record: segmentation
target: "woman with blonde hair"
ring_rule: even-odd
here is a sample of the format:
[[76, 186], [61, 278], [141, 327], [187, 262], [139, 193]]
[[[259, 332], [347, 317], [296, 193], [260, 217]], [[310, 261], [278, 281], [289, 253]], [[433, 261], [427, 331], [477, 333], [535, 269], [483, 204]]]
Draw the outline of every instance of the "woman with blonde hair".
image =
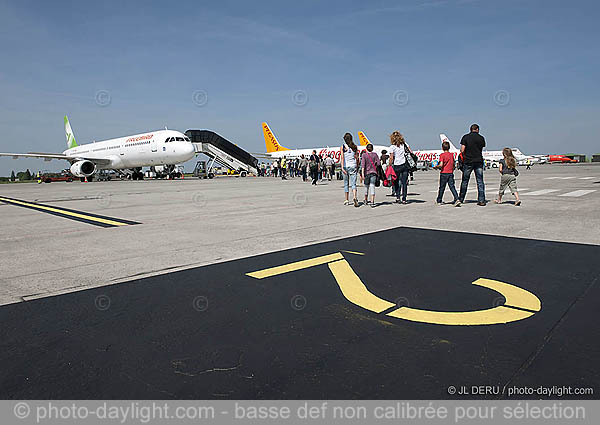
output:
[[406, 203], [409, 169], [406, 159], [406, 155], [411, 153], [410, 147], [406, 144], [404, 136], [398, 131], [394, 131], [390, 136], [390, 141], [389, 166], [392, 166], [397, 177], [397, 178], [394, 182], [394, 191], [396, 195], [396, 203], [408, 204]]
[[498, 196], [494, 203], [501, 204], [502, 202], [502, 197], [507, 186], [516, 199], [515, 206], [521, 206], [521, 201], [518, 193], [516, 179], [519, 173], [517, 169], [517, 161], [513, 154], [512, 150], [509, 148], [504, 148], [502, 152], [503, 154], [503, 159], [499, 161], [499, 170], [501, 177], [500, 186]]

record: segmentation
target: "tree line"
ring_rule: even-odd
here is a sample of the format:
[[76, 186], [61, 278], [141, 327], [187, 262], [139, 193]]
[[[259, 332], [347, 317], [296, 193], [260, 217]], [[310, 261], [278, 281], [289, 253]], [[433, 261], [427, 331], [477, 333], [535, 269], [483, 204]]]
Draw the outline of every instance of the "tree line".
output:
[[15, 175], [15, 171], [13, 170], [10, 177], [0, 177], [0, 181], [9, 181], [13, 182], [18, 181], [22, 181], [33, 180], [34, 177], [28, 168], [26, 171], [22, 171], [18, 172]]

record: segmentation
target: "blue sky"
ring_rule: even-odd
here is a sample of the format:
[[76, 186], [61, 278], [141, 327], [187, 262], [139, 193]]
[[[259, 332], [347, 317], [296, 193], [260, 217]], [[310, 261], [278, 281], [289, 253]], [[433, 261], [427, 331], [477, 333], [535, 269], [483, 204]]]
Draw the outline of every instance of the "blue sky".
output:
[[[282, 144], [289, 147], [338, 146], [344, 133], [363, 130], [374, 143], [387, 144], [390, 132], [399, 128], [413, 148], [438, 148], [440, 131], [457, 143], [472, 122], [478, 122], [491, 150], [514, 145], [526, 153], [600, 152], [600, 145], [596, 139], [600, 92], [599, 5], [592, 1], [522, 1], [424, 0], [356, 2], [346, 1], [223, 1], [215, 2], [30, 2], [26, 1], [0, 2], [0, 152], [59, 151], [66, 149], [62, 116], [68, 114], [79, 144], [167, 127], [175, 129], [206, 128], [217, 132], [251, 152], [264, 152], [260, 122], [267, 121]], [[66, 163], [0, 158], [0, 175], [8, 175], [12, 169], [60, 169]], [[200, 107], [193, 102], [196, 90], [207, 93], [207, 103]], [[306, 94], [306, 105], [294, 104], [294, 92]]]

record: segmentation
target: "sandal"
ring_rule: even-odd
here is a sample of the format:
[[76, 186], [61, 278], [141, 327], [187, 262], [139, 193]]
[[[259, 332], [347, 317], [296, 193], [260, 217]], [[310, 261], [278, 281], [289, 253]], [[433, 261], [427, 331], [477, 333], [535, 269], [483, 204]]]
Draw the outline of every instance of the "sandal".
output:
[[520, 206], [521, 204], [521, 200], [515, 202], [515, 206]]

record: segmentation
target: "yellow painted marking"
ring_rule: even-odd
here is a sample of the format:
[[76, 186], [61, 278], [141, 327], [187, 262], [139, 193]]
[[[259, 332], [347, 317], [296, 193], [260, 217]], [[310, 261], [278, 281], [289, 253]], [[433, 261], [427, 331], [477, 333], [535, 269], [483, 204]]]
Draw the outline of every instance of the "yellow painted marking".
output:
[[395, 306], [395, 304], [382, 299], [371, 293], [356, 274], [348, 262], [345, 259], [340, 261], [336, 261], [328, 264], [329, 267], [342, 293], [347, 300], [365, 309], [378, 313]]
[[344, 250], [341, 252], [346, 252], [352, 254], [364, 256], [365, 254], [360, 252], [352, 251]]
[[27, 206], [28, 206], [42, 210], [61, 213], [62, 214], [85, 219], [116, 226], [124, 226], [128, 225], [128, 224], [108, 219], [100, 218], [92, 216], [87, 215], [82, 213], [78, 213], [67, 211], [57, 208], [35, 204], [27, 202], [19, 201], [0, 197], [0, 201]]
[[[516, 286], [506, 283], [489, 279], [481, 278], [472, 283], [493, 290], [503, 295], [506, 300], [506, 305], [482, 310], [459, 312], [444, 312], [416, 309], [408, 307], [402, 307], [387, 314], [392, 317], [418, 322], [448, 325], [479, 325], [498, 324], [521, 320], [530, 317], [537, 311], [541, 311], [541, 301], [532, 293]], [[518, 310], [510, 307], [518, 307], [532, 311]]]
[[506, 300], [505, 305], [511, 307], [516, 307], [533, 311], [541, 311], [541, 301], [535, 295], [530, 292], [516, 286], [506, 283], [490, 279], [480, 278], [473, 282], [473, 284], [491, 289], [503, 295]]
[[247, 275], [254, 278], [261, 279], [281, 274], [295, 271], [327, 263], [334, 261], [344, 259], [341, 253], [337, 252], [337, 253], [327, 255], [306, 260], [304, 260], [280, 266], [248, 273]]
[[[506, 304], [487, 309], [472, 311], [463, 311], [449, 312], [425, 310], [407, 307], [400, 307], [386, 314], [387, 316], [410, 321], [443, 325], [484, 325], [501, 324], [525, 319], [532, 316], [536, 312], [541, 310], [541, 302], [538, 297], [526, 290], [510, 284], [485, 278], [480, 278], [471, 283], [500, 293], [506, 299]], [[393, 308], [395, 304], [380, 298], [370, 292], [340, 252], [333, 254], [327, 255], [249, 273], [246, 275], [259, 279], [299, 270], [327, 263], [344, 297], [353, 304], [370, 311], [380, 313]], [[344, 251], [352, 254], [365, 255], [358, 252]]]
[[401, 319], [417, 322], [445, 325], [486, 325], [507, 323], [524, 319], [533, 315], [535, 313], [510, 308], [502, 306], [498, 306], [490, 309], [474, 311], [458, 312], [444, 312], [415, 309], [408, 307], [402, 307], [394, 311], [387, 314], [388, 316]]

